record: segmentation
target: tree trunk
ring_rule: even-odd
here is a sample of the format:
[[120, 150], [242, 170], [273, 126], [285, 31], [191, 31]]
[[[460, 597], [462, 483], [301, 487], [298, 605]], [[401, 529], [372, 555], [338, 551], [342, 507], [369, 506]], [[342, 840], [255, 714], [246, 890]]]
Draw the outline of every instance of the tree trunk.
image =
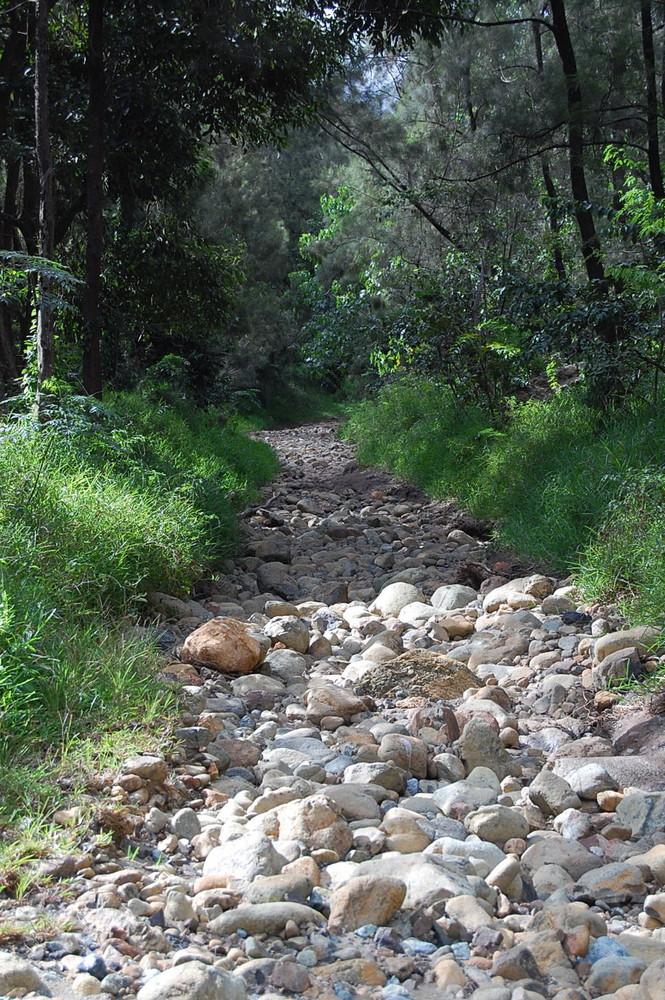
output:
[[586, 110], [579, 81], [576, 59], [566, 15], [564, 0], [551, 0], [552, 29], [565, 79], [568, 113], [568, 137], [571, 190], [575, 204], [574, 210], [582, 244], [581, 248], [587, 275], [590, 281], [604, 283], [606, 279], [602, 258], [601, 245], [598, 237], [592, 212], [589, 206], [589, 196], [586, 178], [584, 155], [584, 123]]
[[82, 313], [84, 336], [83, 365], [83, 382], [85, 390], [90, 395], [101, 397], [102, 389], [100, 303], [103, 244], [103, 192], [105, 91], [103, 45], [104, 0], [89, 0], [88, 11], [88, 49], [87, 58], [89, 99], [88, 122], [87, 201], [86, 263]]
[[647, 139], [649, 174], [653, 194], [656, 199], [664, 199], [665, 195], [660, 157], [658, 127], [658, 106], [655, 57], [653, 31], [652, 9], [651, 2], [642, 3], [641, 12], [642, 46], [645, 70], [647, 105]]
[[[48, 90], [49, 54], [48, 21], [49, 7], [48, 0], [35, 0], [36, 21], [35, 26], [35, 128], [39, 191], [39, 244], [41, 256], [49, 260], [53, 258], [54, 242], [54, 183], [50, 144]], [[35, 406], [37, 415], [41, 416], [42, 386], [54, 374], [55, 354], [52, 305], [51, 306], [52, 284], [43, 274], [39, 279], [37, 315], [37, 392]]]
[[566, 268], [561, 248], [560, 231], [560, 224], [554, 204], [557, 194], [549, 164], [545, 155], [541, 154], [541, 169], [545, 187], [550, 203], [548, 210], [548, 218], [553, 240], [553, 257], [554, 267], [560, 282], [567, 282]]

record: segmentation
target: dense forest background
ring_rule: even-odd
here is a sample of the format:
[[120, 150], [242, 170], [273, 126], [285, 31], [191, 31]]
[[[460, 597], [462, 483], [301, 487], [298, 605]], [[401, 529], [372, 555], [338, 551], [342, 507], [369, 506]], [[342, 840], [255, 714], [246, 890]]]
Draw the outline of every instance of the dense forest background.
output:
[[496, 535], [527, 561], [575, 576], [590, 598], [617, 602], [634, 619], [662, 622], [665, 603], [664, 330], [665, 196], [661, 155], [665, 107], [665, 4], [660, 0], [547, 0], [537, 3], [472, 0], [349, 0], [345, 5], [306, 0], [86, 0], [1, 0], [0, 10], [0, 538], [0, 736], [39, 719], [37, 736], [66, 740], [101, 712], [121, 720], [132, 698], [145, 708], [151, 644], [128, 644], [114, 626], [152, 586], [185, 591], [207, 566], [219, 567], [234, 544], [234, 516], [275, 469], [274, 455], [238, 434], [242, 427], [330, 412], [330, 397], [346, 407], [347, 427], [364, 461], [380, 463], [494, 521]]

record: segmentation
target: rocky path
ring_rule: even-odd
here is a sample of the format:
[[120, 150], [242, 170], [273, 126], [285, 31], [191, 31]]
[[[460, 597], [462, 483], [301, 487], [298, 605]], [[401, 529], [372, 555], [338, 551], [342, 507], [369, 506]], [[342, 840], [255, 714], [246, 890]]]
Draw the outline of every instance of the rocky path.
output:
[[47, 890], [0, 904], [0, 957], [0, 997], [130, 997], [145, 1000], [243, 1000], [247, 997], [309, 997], [324, 1000], [445, 1000], [473, 995], [474, 1000], [579, 1000], [606, 995], [628, 1000], [665, 999], [665, 788], [660, 719], [628, 715], [608, 686], [611, 678], [658, 669], [662, 658], [647, 652], [648, 630], [620, 630], [613, 608], [583, 607], [571, 585], [491, 559], [479, 525], [376, 470], [360, 471], [332, 424], [262, 434], [281, 454], [284, 470], [245, 520], [246, 553], [188, 602], [163, 594], [150, 595], [154, 624], [171, 647], [163, 672], [183, 693], [178, 747], [169, 756], [136, 755], [105, 781], [95, 818], [106, 839], [82, 833], [80, 850], [49, 861], [42, 871], [54, 880]]

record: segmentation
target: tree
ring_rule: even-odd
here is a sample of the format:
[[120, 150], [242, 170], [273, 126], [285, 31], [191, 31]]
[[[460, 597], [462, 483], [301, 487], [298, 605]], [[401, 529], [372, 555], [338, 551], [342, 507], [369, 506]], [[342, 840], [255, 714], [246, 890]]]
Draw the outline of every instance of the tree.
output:
[[[49, 0], [35, 0], [36, 6], [35, 29], [35, 84], [34, 88], [36, 149], [39, 189], [39, 244], [41, 256], [49, 261], [53, 258], [54, 244], [54, 184], [49, 125], [49, 41], [48, 34]], [[55, 346], [51, 298], [52, 290], [51, 280], [43, 272], [39, 279], [37, 307], [37, 382], [36, 413], [40, 413], [42, 391], [45, 383], [53, 376], [55, 364]]]

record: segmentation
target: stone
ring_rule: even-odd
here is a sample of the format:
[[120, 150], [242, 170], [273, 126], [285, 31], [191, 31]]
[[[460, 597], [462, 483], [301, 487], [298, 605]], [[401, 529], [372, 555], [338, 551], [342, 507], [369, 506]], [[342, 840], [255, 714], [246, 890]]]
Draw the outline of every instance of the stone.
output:
[[439, 989], [446, 990], [450, 988], [462, 988], [466, 986], [469, 981], [463, 970], [453, 958], [443, 958], [434, 965], [433, 971], [436, 984]]
[[410, 603], [424, 601], [424, 596], [418, 588], [410, 584], [401, 582], [395, 582], [383, 588], [369, 607], [370, 612], [379, 612], [386, 617], [393, 615], [398, 615], [400, 611]]
[[658, 628], [646, 626], [639, 626], [626, 630], [609, 633], [596, 639], [594, 650], [594, 656], [596, 663], [601, 663], [605, 657], [612, 653], [632, 647], [636, 647], [641, 657], [645, 655], [648, 648], [661, 634]]
[[634, 836], [639, 837], [647, 836], [665, 829], [665, 792], [657, 792], [651, 793], [635, 792], [626, 795], [618, 805], [616, 811], [617, 821], [623, 825], [630, 827]]
[[352, 879], [333, 893], [330, 902], [329, 933], [337, 934], [344, 930], [349, 931], [367, 924], [386, 925], [402, 905], [406, 896], [406, 887], [404, 882], [399, 879], [383, 876], [365, 875]]
[[645, 961], [636, 957], [612, 955], [600, 959], [594, 963], [585, 983], [585, 988], [594, 996], [605, 994], [615, 994], [621, 988], [630, 984], [638, 983], [647, 966]]
[[665, 1000], [665, 958], [661, 958], [651, 963], [641, 976], [640, 981], [640, 987], [644, 1000]]
[[359, 785], [374, 785], [382, 787], [389, 791], [394, 791], [402, 795], [406, 788], [406, 782], [409, 775], [401, 769], [392, 764], [378, 763], [363, 763], [353, 764], [345, 769], [343, 776], [344, 783], [350, 782]]
[[381, 762], [390, 762], [418, 778], [427, 778], [427, 747], [423, 741], [414, 737], [396, 733], [388, 733], [382, 737], [379, 747], [377, 756]]
[[48, 988], [37, 970], [31, 962], [10, 952], [0, 950], [0, 995], [19, 995], [33, 991], [43, 996], [51, 996], [51, 992]]
[[523, 814], [514, 808], [493, 804], [482, 807], [468, 814], [464, 820], [466, 830], [484, 840], [500, 845], [513, 838], [525, 838], [529, 832], [529, 824]]
[[504, 747], [496, 730], [481, 718], [472, 718], [464, 727], [459, 743], [460, 755], [466, 766], [468, 771], [478, 766], [486, 767], [492, 770], [500, 780], [518, 772], [518, 766]]
[[451, 898], [458, 895], [475, 895], [472, 885], [455, 862], [433, 854], [401, 854], [394, 852], [386, 852], [376, 857], [358, 864], [351, 862], [330, 865], [327, 870], [331, 880], [333, 891], [350, 880], [365, 875], [376, 877], [388, 877], [398, 879], [406, 885], [406, 896], [402, 905], [406, 909], [414, 909], [424, 904], [426, 900], [433, 896], [439, 899]]
[[387, 812], [380, 827], [386, 835], [385, 847], [389, 851], [395, 851], [404, 854], [419, 852], [428, 846], [432, 838], [423, 830], [418, 813], [412, 813], [409, 809], [398, 807]]
[[184, 808], [177, 811], [171, 819], [171, 828], [174, 834], [179, 838], [191, 840], [201, 832], [201, 826], [196, 812], [190, 808]]
[[274, 875], [279, 873], [286, 862], [285, 858], [277, 852], [271, 840], [259, 833], [249, 832], [235, 839], [227, 841], [214, 848], [208, 855], [204, 862], [203, 871], [204, 876], [210, 875], [218, 877], [224, 877], [241, 882], [249, 882], [260, 875]]
[[539, 979], [540, 973], [534, 957], [525, 944], [518, 944], [504, 952], [500, 952], [495, 956], [491, 971], [491, 976], [500, 976], [504, 979], [511, 981], [526, 979]]
[[478, 595], [476, 591], [468, 587], [455, 584], [453, 585], [445, 585], [438, 588], [432, 596], [431, 603], [438, 612], [451, 611], [465, 607], [476, 602]]
[[324, 717], [338, 716], [348, 723], [353, 716], [367, 711], [364, 701], [351, 690], [330, 684], [325, 686], [311, 689], [307, 692], [306, 705], [306, 718], [318, 725]]
[[665, 844], [658, 844], [649, 850], [638, 855], [633, 855], [628, 859], [630, 864], [648, 868], [652, 878], [659, 886], [665, 886]]
[[642, 671], [642, 663], [638, 649], [634, 645], [608, 654], [600, 662], [593, 665], [591, 672], [592, 684], [597, 696], [619, 683], [629, 679], [638, 677]]
[[259, 642], [247, 634], [246, 623], [231, 619], [214, 619], [203, 624], [186, 638], [181, 654], [181, 661], [203, 666], [220, 672], [234, 675], [245, 674], [255, 669], [261, 661], [262, 651]]
[[544, 768], [529, 786], [529, 796], [532, 802], [547, 815], [556, 816], [568, 809], [578, 809], [581, 803], [578, 796], [567, 781]]
[[261, 562], [256, 571], [257, 583], [260, 589], [283, 598], [287, 601], [292, 601], [298, 597], [299, 590], [298, 586], [285, 565], [280, 561]]
[[586, 872], [576, 881], [575, 891], [588, 895], [594, 900], [601, 900], [611, 905], [617, 905], [644, 897], [646, 893], [646, 885], [641, 869], [635, 865], [619, 863], [610, 863], [598, 869]]
[[582, 767], [569, 772], [566, 779], [573, 790], [583, 799], [595, 800], [600, 792], [617, 790], [618, 785], [614, 778], [598, 763], [590, 762]]
[[362, 678], [363, 687], [374, 697], [385, 697], [398, 690], [404, 691], [433, 700], [449, 700], [461, 697], [467, 688], [482, 686], [479, 678], [458, 661], [443, 653], [434, 651], [413, 649], [379, 665], [373, 666]]
[[490, 926], [494, 923], [494, 918], [487, 910], [474, 896], [461, 895], [448, 900], [445, 905], [445, 913], [449, 918], [458, 922], [469, 935], [473, 935], [479, 927]]
[[336, 802], [321, 795], [315, 795], [304, 799], [291, 802], [279, 808], [279, 836], [281, 840], [293, 840], [302, 842], [309, 850], [322, 849], [334, 851], [339, 857], [343, 857], [353, 846], [353, 834], [343, 817], [342, 809]]
[[271, 984], [275, 987], [284, 991], [288, 994], [294, 994], [299, 995], [308, 990], [311, 985], [311, 979], [305, 967], [297, 962], [289, 961], [284, 961], [278, 963], [271, 976]]
[[287, 648], [301, 654], [307, 653], [310, 639], [307, 623], [297, 616], [292, 615], [272, 617], [262, 628], [272, 641], [273, 645], [278, 642], [283, 644]]
[[214, 918], [208, 925], [211, 932], [220, 937], [232, 934], [241, 929], [251, 934], [280, 934], [284, 929], [288, 922], [292, 921], [299, 926], [303, 924], [322, 924], [325, 920], [320, 913], [308, 905], [287, 901], [241, 905]]
[[137, 1000], [246, 1000], [247, 992], [243, 980], [225, 971], [198, 961], [191, 961], [166, 970], [153, 977], [138, 991]]
[[557, 836], [539, 839], [529, 846], [521, 858], [522, 864], [532, 871], [544, 865], [552, 864], [561, 866], [576, 882], [587, 872], [602, 867], [602, 860], [593, 854], [580, 844], [565, 839]]

